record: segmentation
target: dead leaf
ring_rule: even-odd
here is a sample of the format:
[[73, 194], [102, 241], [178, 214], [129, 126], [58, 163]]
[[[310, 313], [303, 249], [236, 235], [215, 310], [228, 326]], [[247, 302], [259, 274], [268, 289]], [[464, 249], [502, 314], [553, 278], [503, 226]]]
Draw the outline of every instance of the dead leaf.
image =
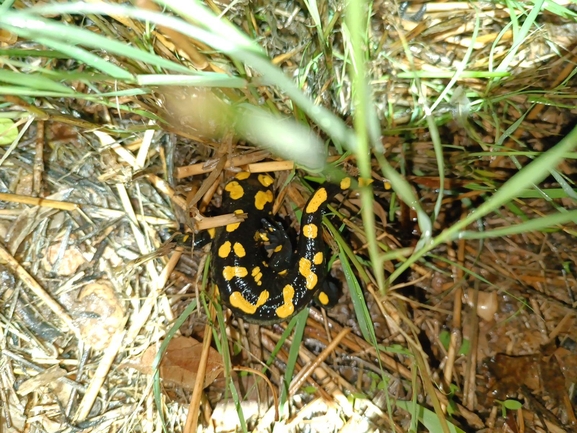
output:
[[36, 390], [40, 387], [50, 384], [52, 384], [55, 380], [66, 376], [67, 371], [63, 369], [57, 365], [51, 367], [45, 371], [36, 375], [25, 381], [18, 387], [17, 393], [22, 396], [24, 396]]
[[81, 290], [76, 303], [73, 307], [82, 338], [89, 346], [98, 351], [105, 349], [108, 345], [113, 335], [124, 326], [124, 308], [120, 300], [110, 282], [105, 280], [101, 280], [87, 285]]
[[[160, 368], [160, 376], [164, 383], [183, 387], [188, 390], [192, 390], [196, 381], [199, 364], [202, 352], [202, 343], [192, 338], [182, 337], [175, 337], [170, 342], [162, 360]], [[206, 373], [204, 377], [204, 388], [211, 384], [223, 371], [223, 364], [221, 355], [214, 349], [210, 347], [209, 352]], [[133, 364], [127, 365], [147, 374], [152, 374], [152, 365], [157, 353], [157, 347], [150, 346], [143, 354], [138, 364]]]
[[42, 262], [45, 270], [56, 273], [57, 275], [64, 276], [69, 276], [75, 274], [79, 267], [85, 263], [86, 261], [82, 253], [77, 247], [71, 246], [65, 249], [61, 257], [59, 257], [62, 244], [58, 242], [51, 245], [47, 248]]

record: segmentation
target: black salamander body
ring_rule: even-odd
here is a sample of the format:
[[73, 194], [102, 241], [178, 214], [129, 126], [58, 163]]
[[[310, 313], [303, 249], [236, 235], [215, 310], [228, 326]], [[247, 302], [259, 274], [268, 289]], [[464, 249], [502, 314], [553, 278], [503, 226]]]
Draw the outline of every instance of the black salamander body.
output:
[[[271, 223], [274, 195], [272, 191], [274, 180], [270, 175], [241, 172], [225, 185], [222, 208], [223, 213], [246, 213], [247, 217], [243, 222], [231, 224], [218, 230], [212, 246], [212, 278], [219, 290], [221, 299], [235, 314], [249, 322], [267, 324], [288, 320], [303, 309], [314, 297], [322, 305], [329, 305], [332, 301], [323, 289], [327, 269], [324, 243], [322, 237], [322, 213], [333, 194], [348, 187], [347, 178], [339, 185], [320, 186], [313, 194], [304, 207], [301, 220], [298, 244], [295, 255], [289, 239], [281, 226]], [[266, 254], [263, 244], [269, 240], [274, 250], [270, 256]]]

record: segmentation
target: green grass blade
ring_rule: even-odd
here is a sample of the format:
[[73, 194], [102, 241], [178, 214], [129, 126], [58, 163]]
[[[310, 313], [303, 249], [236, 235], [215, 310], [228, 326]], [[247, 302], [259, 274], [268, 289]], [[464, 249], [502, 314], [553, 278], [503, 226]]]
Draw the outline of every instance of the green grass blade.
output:
[[[417, 416], [419, 420], [429, 432], [439, 432], [443, 431], [442, 426], [436, 413], [420, 405], [413, 405], [413, 403], [408, 401], [400, 401], [398, 400], [395, 405], [405, 410], [412, 414]], [[464, 431], [453, 424], [449, 422], [447, 422], [449, 433], [465, 433]]]
[[280, 414], [281, 418], [288, 401], [288, 392], [293, 376], [300, 349], [309, 312], [309, 308], [306, 308], [292, 318], [287, 328], [294, 329], [293, 338], [287, 361], [283, 385], [281, 392], [279, 406], [280, 404]]
[[[123, 42], [113, 40], [93, 32], [82, 29], [75, 26], [65, 25], [58, 22], [37, 17], [33, 12], [38, 12], [45, 8], [33, 8], [26, 11], [10, 11], [0, 15], [0, 27], [4, 27], [18, 35], [42, 43], [81, 61], [92, 64], [94, 58], [100, 59], [100, 66], [95, 68], [106, 73], [106, 70], [117, 71], [120, 77], [129, 73], [98, 56], [74, 46], [74, 44], [82, 45], [97, 50], [104, 49], [108, 52], [163, 68], [187, 74], [193, 73], [194, 71], [182, 65], [172, 62], [161, 57], [130, 46]], [[94, 6], [92, 13], [99, 14], [98, 9], [106, 9], [105, 4]], [[54, 12], [59, 13], [60, 6], [75, 6], [75, 4], [46, 7], [46, 9], [55, 8]], [[129, 8], [120, 8], [125, 11]]]
[[487, 230], [483, 232], [465, 231], [460, 234], [459, 238], [464, 239], [481, 239], [508, 236], [531, 231], [539, 231], [551, 228], [557, 225], [573, 222], [577, 222], [577, 210], [562, 212], [530, 220], [526, 222], [492, 230]]
[[15, 1], [16, 0], [4, 0], [0, 5], [0, 13], [4, 13], [4, 11], [6, 11], [10, 8], [11, 8]]
[[57, 92], [65, 94], [75, 93], [73, 90], [59, 83], [58, 83], [47, 77], [36, 73], [30, 73], [25, 75], [25, 81], [23, 81], [23, 74], [3, 69], [0, 69], [0, 82], [3, 82], [18, 85], [25, 84], [27, 88]]
[[168, 432], [164, 415], [162, 397], [163, 393], [160, 381], [159, 369], [162, 358], [171, 340], [188, 318], [197, 308], [197, 300], [193, 299], [178, 318], [176, 320], [173, 325], [169, 330], [160, 346], [157, 354], [154, 359], [152, 364], [153, 376], [153, 390], [154, 398], [164, 431]]
[[327, 157], [324, 144], [321, 139], [306, 126], [291, 118], [281, 119], [257, 107], [247, 104], [240, 107], [237, 116], [237, 132], [248, 141], [272, 152], [277, 155], [296, 162], [312, 171], [317, 171], [323, 168]]
[[526, 166], [498, 189], [495, 194], [482, 204], [473, 212], [466, 217], [445, 230], [423, 249], [417, 251], [405, 262], [401, 264], [389, 278], [392, 282], [413, 263], [422, 257], [428, 252], [440, 244], [460, 238], [463, 229], [469, 225], [491, 213], [515, 198], [519, 195], [520, 191], [527, 189], [540, 182], [550, 173], [563, 158], [566, 153], [572, 151], [577, 145], [577, 126], [556, 145]]
[[248, 83], [245, 79], [238, 77], [232, 77], [226, 74], [214, 73], [198, 73], [195, 75], [178, 75], [156, 74], [136, 75], [136, 83], [143, 86], [164, 86], [168, 85], [181, 86], [190, 86], [238, 88], [246, 88]]
[[76, 97], [75, 93], [64, 92], [44, 91], [32, 88], [27, 88], [18, 86], [14, 86], [0, 85], [0, 95], [14, 95], [21, 96], [40, 97], [53, 97], [57, 98], [66, 97]]
[[324, 33], [322, 29], [322, 24], [319, 12], [318, 5], [316, 0], [303, 0], [308, 11], [317, 29], [317, 35], [320, 40], [322, 46], [324, 42]]
[[[51, 50], [33, 49], [28, 49], [11, 48], [7, 49], [0, 49], [0, 57], [13, 58], [21, 57], [24, 58], [40, 58], [63, 59], [68, 59], [69, 57], [62, 53], [56, 52]], [[31, 66], [27, 65], [29, 67]]]
[[519, 49], [526, 40], [531, 30], [535, 25], [537, 17], [540, 15], [545, 0], [535, 0], [531, 10], [520, 29], [515, 35], [516, 40], [506, 56], [495, 70], [497, 72], [502, 72], [509, 69], [514, 59], [518, 54]]
[[359, 323], [360, 328], [364, 338], [376, 348], [378, 343], [376, 337], [371, 316], [366, 305], [362, 288], [355, 276], [347, 256], [346, 254], [340, 252], [339, 256], [343, 270], [350, 292], [351, 298], [355, 312], [356, 317]]
[[[128, 16], [172, 28], [181, 33], [205, 43], [239, 61], [245, 62], [257, 71], [262, 76], [256, 80], [258, 84], [275, 85], [281, 89], [324, 131], [337, 143], [341, 144], [352, 150], [356, 150], [357, 146], [356, 137], [343, 121], [329, 110], [324, 107], [315, 105], [294, 83], [282, 70], [272, 64], [255, 42], [250, 41], [246, 36], [195, 1], [162, 1], [161, 3], [178, 12], [189, 21], [198, 23], [210, 28], [210, 33], [181, 19], [164, 14], [155, 13], [141, 9], [113, 4], [94, 4], [77, 3], [52, 5], [29, 9], [29, 12], [50, 14], [73, 13]], [[127, 47], [121, 44], [124, 56]], [[4, 21], [4, 17], [0, 17], [0, 27]]]

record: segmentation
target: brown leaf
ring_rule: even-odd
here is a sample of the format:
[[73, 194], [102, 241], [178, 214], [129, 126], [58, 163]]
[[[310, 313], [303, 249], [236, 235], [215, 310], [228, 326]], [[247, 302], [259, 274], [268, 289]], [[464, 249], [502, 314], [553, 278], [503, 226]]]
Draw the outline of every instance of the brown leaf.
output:
[[539, 391], [541, 387], [539, 364], [540, 359], [540, 355], [532, 355], [516, 357], [503, 354], [498, 354], [490, 359], [487, 364], [490, 371], [495, 380], [494, 385], [490, 392], [494, 397], [500, 400], [504, 400], [510, 397], [515, 397], [521, 385], [524, 385], [533, 391]]
[[67, 371], [63, 369], [57, 365], [55, 365], [43, 372], [38, 374], [23, 382], [18, 388], [17, 393], [22, 396], [26, 395], [32, 392], [37, 390], [39, 387], [51, 384], [57, 379], [66, 376]]
[[17, 35], [8, 31], [4, 29], [0, 29], [0, 44], [5, 45], [3, 44], [10, 45], [16, 43], [17, 39]]
[[124, 326], [125, 319], [124, 316], [125, 312], [122, 302], [116, 293], [111, 283], [106, 280], [101, 280], [88, 284], [81, 290], [75, 303], [72, 307], [77, 317], [78, 326], [83, 339], [89, 346], [98, 351], [104, 350], [109, 345], [110, 341], [115, 333]]
[[70, 276], [76, 273], [77, 271], [86, 261], [82, 253], [78, 248], [71, 246], [65, 249], [63, 253], [61, 253], [61, 242], [56, 242], [49, 246], [45, 251], [44, 257], [42, 262], [43, 266], [47, 271], [51, 271], [61, 276]]
[[[160, 375], [164, 383], [180, 386], [189, 390], [193, 389], [197, 376], [202, 350], [202, 343], [192, 338], [182, 337], [175, 337], [170, 342], [162, 360], [160, 368]], [[214, 348], [209, 348], [209, 352], [206, 371], [203, 387], [207, 387], [220, 375], [223, 370], [223, 364], [221, 355]], [[157, 353], [156, 347], [150, 347], [143, 353], [139, 364], [130, 364], [130, 366], [146, 374], [152, 374], [152, 364]]]

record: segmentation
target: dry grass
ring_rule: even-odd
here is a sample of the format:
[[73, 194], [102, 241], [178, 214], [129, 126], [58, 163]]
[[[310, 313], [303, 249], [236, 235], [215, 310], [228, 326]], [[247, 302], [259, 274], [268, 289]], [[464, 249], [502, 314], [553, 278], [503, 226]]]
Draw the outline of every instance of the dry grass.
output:
[[[433, 2], [413, 5], [403, 12], [395, 2], [373, 2], [367, 29], [363, 2], [351, 2], [347, 10], [340, 2], [216, 3], [206, 0], [208, 8], [234, 24], [242, 33], [236, 33], [194, 8], [195, 40], [182, 20], [151, 25], [118, 9], [58, 4], [43, 10], [44, 22], [27, 9], [35, 2], [17, 1], [0, 5], [0, 154], [0, 431], [145, 431], [209, 431], [280, 431], [574, 431], [577, 424], [574, 408], [577, 369], [575, 299], [576, 172], [574, 145], [576, 15], [569, 3], [558, 2], [540, 11], [527, 4]], [[275, 207], [292, 222], [309, 193], [304, 174], [289, 158], [312, 168], [327, 142], [331, 168], [385, 182], [385, 186], [343, 199], [330, 221], [333, 275], [344, 288], [338, 306], [326, 312], [313, 307], [290, 322], [268, 327], [244, 324], [219, 306], [208, 278], [207, 250], [190, 252], [166, 241], [166, 230], [184, 225], [202, 230], [224, 221], [205, 217], [216, 209], [223, 180], [235, 168], [275, 172], [280, 191]], [[185, 2], [166, 2], [183, 17]], [[259, 53], [247, 40], [254, 39], [271, 60]], [[153, 3], [141, 2], [139, 6], [154, 12]], [[92, 33], [65, 33], [74, 28]]]

